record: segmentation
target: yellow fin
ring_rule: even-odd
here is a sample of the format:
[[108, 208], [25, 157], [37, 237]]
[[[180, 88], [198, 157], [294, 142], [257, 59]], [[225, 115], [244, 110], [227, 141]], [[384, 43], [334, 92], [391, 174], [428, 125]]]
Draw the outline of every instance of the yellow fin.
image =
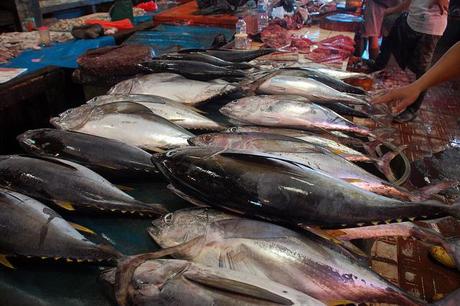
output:
[[330, 149], [331, 152], [338, 155], [342, 155], [346, 153], [342, 150], [338, 149]]
[[62, 208], [70, 211], [75, 211], [75, 208], [74, 208], [72, 203], [68, 201], [55, 201], [56, 204]]
[[13, 269], [15, 269], [15, 267], [10, 263], [6, 257], [6, 255], [0, 255], [0, 264], [6, 267]]
[[121, 185], [115, 185], [117, 188], [123, 191], [125, 191], [129, 192], [134, 190], [134, 188], [132, 187]]
[[169, 121], [174, 122], [178, 122], [185, 121], [185, 119], [169, 119]]
[[87, 233], [92, 234], [96, 234], [95, 232], [88, 228], [78, 224], [72, 222], [68, 222], [70, 225], [78, 231]]
[[363, 182], [363, 180], [356, 178], [343, 178], [341, 179], [349, 183], [358, 183]]
[[443, 247], [439, 246], [435, 246], [430, 249], [430, 255], [437, 261], [447, 267], [451, 268], [455, 268], [456, 266], [455, 260], [452, 257]]

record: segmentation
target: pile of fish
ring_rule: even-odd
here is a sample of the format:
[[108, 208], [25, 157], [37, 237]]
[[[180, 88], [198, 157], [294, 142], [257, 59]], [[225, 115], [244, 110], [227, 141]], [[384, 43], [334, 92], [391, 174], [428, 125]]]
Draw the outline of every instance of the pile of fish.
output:
[[[460, 203], [449, 205], [431, 199], [440, 191], [456, 186], [458, 182], [447, 181], [410, 191], [395, 184], [397, 176], [392, 169], [392, 161], [403, 153], [404, 148], [389, 144], [392, 130], [384, 124], [389, 115], [369, 104], [367, 92], [351, 80], [364, 76], [315, 65], [284, 69], [258, 67], [252, 60], [273, 50], [242, 51], [193, 49], [164, 55], [141, 65], [147, 74], [123, 81], [110, 89], [106, 95], [95, 97], [78, 107], [70, 109], [49, 120], [56, 129], [45, 128], [27, 131], [16, 138], [27, 155], [0, 156], [0, 204], [4, 206], [0, 215], [0, 223], [6, 234], [0, 237], [0, 263], [12, 267], [8, 257], [64, 258], [68, 261], [97, 261], [117, 263], [117, 267], [105, 271], [100, 275], [119, 305], [233, 305], [332, 305], [352, 303], [391, 303], [401, 305], [423, 305], [427, 303], [382, 278], [369, 267], [366, 254], [348, 240], [378, 237], [390, 234], [421, 239], [434, 245], [433, 254], [438, 261], [460, 267], [460, 239], [447, 240], [438, 233], [415, 225], [411, 221], [439, 218], [460, 218]], [[54, 209], [79, 214], [112, 214], [142, 217], [159, 216], [146, 231], [163, 250], [132, 256], [124, 256], [109, 244], [89, 241], [95, 234], [91, 229], [65, 221]], [[171, 212], [166, 203], [147, 203], [137, 200], [112, 184], [116, 181], [154, 180], [166, 179], [170, 191], [194, 205], [207, 208], [189, 208]], [[345, 115], [367, 117], [381, 126], [374, 129], [359, 125]], [[460, 298], [460, 291], [440, 301], [438, 305], [448, 305]], [[363, 163], [374, 166], [376, 172], [370, 173], [362, 167]]]

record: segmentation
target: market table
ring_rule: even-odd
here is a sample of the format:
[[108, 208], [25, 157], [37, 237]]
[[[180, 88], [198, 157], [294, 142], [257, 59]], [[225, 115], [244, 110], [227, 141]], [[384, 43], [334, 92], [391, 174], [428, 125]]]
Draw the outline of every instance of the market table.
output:
[[97, 48], [106, 46], [115, 45], [115, 38], [111, 36], [104, 36], [96, 39], [92, 39], [72, 40], [61, 43], [56, 43], [51, 46], [36, 50], [25, 50], [20, 55], [15, 58], [11, 59], [8, 63], [0, 65], [2, 67], [27, 68], [26, 73], [31, 73], [43, 68], [50, 66], [53, 66], [67, 68], [77, 68], [77, 58], [89, 49]]

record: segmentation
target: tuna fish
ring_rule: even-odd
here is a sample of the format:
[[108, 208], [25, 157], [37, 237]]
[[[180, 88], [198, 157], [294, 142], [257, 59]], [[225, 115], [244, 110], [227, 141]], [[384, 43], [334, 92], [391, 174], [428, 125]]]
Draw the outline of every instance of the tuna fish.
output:
[[348, 93], [361, 95], [365, 95], [366, 93], [362, 88], [356, 87], [344, 82], [338, 78], [332, 77], [317, 70], [306, 67], [301, 69], [295, 68], [280, 69], [277, 75], [293, 76], [306, 78], [310, 78], [320, 82], [338, 91]]
[[309, 64], [305, 67], [300, 67], [300, 70], [304, 68], [310, 70], [315, 70], [321, 73], [337, 79], [343, 80], [357, 78], [371, 78], [371, 76], [367, 74], [363, 73], [354, 72], [346, 71], [341, 70], [332, 68], [325, 65], [318, 64], [314, 63], [310, 64]]
[[337, 103], [365, 105], [370, 105], [364, 98], [352, 96], [341, 92], [330, 87], [314, 79], [287, 75], [278, 75], [276, 74], [264, 80], [258, 87], [257, 92], [261, 94], [284, 95], [298, 95], [307, 98], [312, 102], [333, 103]]
[[117, 258], [121, 255], [112, 247], [108, 245], [97, 245], [87, 239], [74, 228], [95, 234], [90, 230], [76, 224], [71, 225], [53, 210], [38, 201], [19, 193], [0, 188], [0, 222], [2, 230], [2, 234], [0, 237], [0, 263], [9, 267], [13, 267], [6, 258], [6, 256], [27, 256], [47, 258], [49, 257], [57, 259], [62, 258], [72, 261], [77, 261], [112, 260]]
[[450, 215], [460, 217], [460, 203], [452, 206], [430, 202], [405, 202], [375, 194], [362, 189], [342, 180], [312, 169], [307, 166], [270, 154], [227, 151], [217, 148], [182, 148], [154, 157], [155, 163], [160, 170], [185, 199], [191, 199], [192, 203], [201, 202], [207, 205], [217, 206], [240, 213], [293, 224], [314, 225], [329, 228], [360, 226], [367, 224], [377, 224], [381, 222], [401, 222], [402, 220]]
[[27, 152], [34, 155], [60, 158], [72, 161], [83, 165], [106, 177], [124, 179], [146, 178], [158, 173], [156, 168], [151, 161], [151, 154], [140, 149], [115, 140], [86, 134], [52, 129], [38, 129], [36, 130], [30, 130], [18, 136], [17, 138], [22, 148]]
[[248, 69], [254, 67], [248, 63], [242, 62], [240, 63], [236, 62], [232, 62], [226, 61], [212, 55], [204, 53], [169, 53], [160, 56], [161, 59], [172, 60], [185, 60], [198, 61], [208, 63], [216, 66], [227, 67], [233, 69]]
[[340, 143], [340, 138], [326, 132], [315, 133], [301, 130], [285, 129], [274, 128], [259, 126], [240, 126], [238, 127], [233, 127], [226, 130], [226, 132], [233, 133], [251, 132], [256, 133], [261, 133], [282, 135], [298, 139], [319, 146], [323, 147], [334, 153], [343, 157], [351, 161], [367, 161], [372, 159], [371, 157], [367, 156], [359, 151]]
[[[362, 135], [378, 138], [378, 136], [365, 127], [357, 125], [336, 113], [328, 109], [307, 101], [301, 98], [290, 96], [252, 96], [243, 98], [230, 102], [220, 109], [220, 112], [226, 116], [244, 123], [249, 124], [283, 128], [287, 128], [311, 130], [331, 130], [347, 132], [353, 132]], [[379, 134], [382, 130], [376, 130]]]
[[69, 110], [50, 120], [51, 124], [60, 129], [78, 132], [107, 138], [121, 141], [127, 144], [151, 151], [157, 151], [166, 148], [172, 148], [187, 145], [187, 138], [194, 136], [190, 132], [161, 117], [156, 115], [148, 108], [140, 104], [129, 102], [118, 102], [94, 106], [88, 104]]
[[35, 158], [13, 155], [0, 156], [0, 187], [11, 189], [44, 202], [51, 202], [63, 208], [71, 211], [80, 209], [98, 211], [126, 212], [151, 215], [160, 214], [168, 211], [159, 204], [149, 204], [138, 201], [132, 197], [118, 189], [109, 182], [94, 172], [82, 166], [72, 162], [53, 158]]
[[[188, 305], [193, 306], [216, 305], [290, 305], [317, 306], [325, 304], [298, 291], [265, 278], [260, 278], [250, 274], [224, 268], [206, 266], [184, 260], [168, 259], [143, 260], [141, 255], [130, 260], [117, 270], [113, 269], [103, 272], [101, 278], [110, 285], [123, 288], [127, 294], [117, 301], [119, 305]], [[124, 273], [127, 269], [132, 271], [130, 278], [126, 279], [123, 284], [117, 283], [116, 274]], [[116, 294], [120, 291], [116, 290]]]
[[[417, 201], [428, 199], [433, 193], [416, 192], [412, 193], [402, 187], [396, 186], [366, 171], [362, 168], [330, 152], [328, 146], [322, 146], [316, 142], [307, 142], [299, 139], [281, 135], [252, 132], [242, 132], [238, 133], [216, 133], [199, 135], [188, 140], [191, 145], [200, 146], [218, 147], [224, 149], [228, 149], [252, 151], [264, 152], [279, 156], [305, 165], [313, 169], [329, 174], [329, 175], [343, 180], [363, 189], [379, 194], [398, 198], [406, 200]], [[384, 158], [382, 162], [382, 167], [390, 167], [391, 155], [390, 158]], [[452, 187], [453, 182], [444, 182], [436, 186], [446, 188]], [[325, 138], [323, 143], [328, 144], [328, 140]], [[384, 174], [391, 171], [385, 170]], [[441, 190], [435, 190], [436, 193]]]
[[205, 82], [187, 79], [181, 75], [169, 73], [155, 73], [123, 81], [111, 88], [108, 94], [141, 94], [161, 96], [184, 104], [195, 105], [205, 102], [213, 98], [234, 92], [238, 88], [223, 81], [217, 82]]
[[175, 60], [167, 60], [160, 59], [154, 60], [141, 64], [141, 66], [147, 71], [153, 73], [159, 73], [163, 72], [179, 74], [189, 79], [205, 81], [217, 79], [224, 79], [235, 80], [244, 78], [246, 75], [244, 71], [237, 69], [233, 69], [198, 61], [184, 60], [179, 61]]
[[266, 49], [246, 50], [234, 50], [230, 49], [226, 50], [220, 49], [219, 50], [215, 49], [204, 50], [196, 49], [185, 49], [178, 52], [180, 53], [204, 53], [221, 59], [226, 61], [233, 62], [248, 62], [257, 58], [261, 56], [266, 55], [272, 53], [276, 51], [276, 49], [264, 48]]
[[166, 119], [184, 128], [189, 129], [219, 130], [223, 127], [216, 122], [200, 114], [201, 111], [193, 107], [158, 96], [142, 95], [129, 95], [105, 95], [96, 97], [88, 101], [87, 104], [95, 105], [99, 105], [117, 102], [134, 102], [148, 107], [153, 113]]
[[194, 209], [180, 210], [153, 221], [153, 227], [148, 230], [150, 235], [164, 250], [159, 252], [168, 253], [176, 258], [185, 259], [213, 267], [223, 267], [261, 277], [267, 277], [282, 284], [303, 292], [328, 304], [341, 304], [354, 303], [387, 303], [401, 305], [426, 305], [427, 303], [409, 294], [384, 279], [341, 249], [338, 245], [307, 232], [301, 234], [278, 225], [241, 218], [210, 209]]

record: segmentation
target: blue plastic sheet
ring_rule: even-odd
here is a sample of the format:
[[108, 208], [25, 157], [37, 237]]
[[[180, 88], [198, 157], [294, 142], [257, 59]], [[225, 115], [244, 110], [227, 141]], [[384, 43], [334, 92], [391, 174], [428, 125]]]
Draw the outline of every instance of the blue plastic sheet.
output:
[[222, 33], [229, 41], [234, 33], [233, 30], [217, 27], [196, 26], [162, 25], [157, 26], [155, 29], [148, 31], [142, 31], [134, 33], [125, 43], [130, 44], [141, 44], [151, 46], [157, 56], [174, 48], [210, 48], [215, 36]]
[[27, 50], [23, 52], [17, 57], [13, 59], [8, 63], [0, 66], [1, 67], [27, 68], [27, 74], [48, 66], [56, 66], [66, 68], [77, 68], [77, 58], [89, 49], [97, 48], [106, 46], [115, 45], [115, 39], [111, 36], [106, 36], [95, 39], [72, 40], [62, 43], [56, 43], [52, 46], [43, 48], [39, 50]]

